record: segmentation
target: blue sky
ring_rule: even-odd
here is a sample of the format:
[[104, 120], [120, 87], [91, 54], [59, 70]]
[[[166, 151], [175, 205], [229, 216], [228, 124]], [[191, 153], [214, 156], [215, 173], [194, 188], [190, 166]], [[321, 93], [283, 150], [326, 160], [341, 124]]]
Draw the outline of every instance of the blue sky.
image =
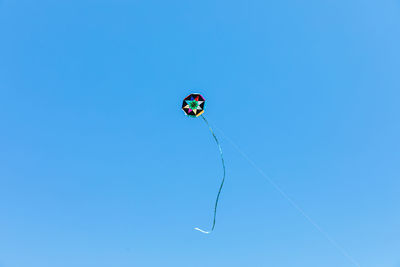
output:
[[[229, 137], [314, 220], [363, 267], [400, 267], [400, 147], [399, 143], [400, 127], [400, 2], [392, 0], [262, 1], [126, 1], [22, 1], [0, 0], [0, 267], [106, 267], [201, 266], [348, 267], [356, 266], [336, 248], [260, 175], [221, 133]], [[224, 151], [227, 169], [227, 180], [222, 194], [215, 232], [208, 236], [195, 231], [193, 227], [208, 228], [211, 224], [213, 203], [222, 174], [217, 147], [202, 120], [186, 118], [180, 108], [182, 99], [191, 92], [201, 92], [207, 100], [206, 118], [216, 127]]]

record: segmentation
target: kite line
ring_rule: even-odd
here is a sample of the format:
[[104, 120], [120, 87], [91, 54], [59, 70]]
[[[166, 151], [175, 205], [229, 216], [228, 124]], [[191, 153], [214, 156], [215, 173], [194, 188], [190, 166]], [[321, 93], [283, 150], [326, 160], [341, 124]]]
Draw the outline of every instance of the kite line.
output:
[[208, 127], [218, 147], [220, 154], [222, 163], [223, 171], [223, 176], [215, 202], [214, 209], [213, 222], [212, 226], [211, 231], [205, 231], [198, 228], [197, 227], [193, 229], [200, 231], [200, 232], [208, 234], [213, 231], [215, 227], [217, 210], [220, 194], [222, 190], [224, 184], [226, 173], [225, 164], [222, 149], [218, 140], [218, 139], [215, 134], [204, 115], [201, 115], [202, 118]]
[[260, 168], [256, 164], [246, 153], [242, 151], [236, 143], [231, 139], [220, 129], [217, 126], [216, 128], [222, 135], [225, 139], [229, 141], [232, 145], [250, 164], [258, 173], [262, 176], [278, 191], [280, 195], [290, 203], [294, 209], [295, 209], [319, 232], [330, 242], [333, 247], [334, 247], [346, 258], [355, 266], [360, 267], [361, 265], [336, 241], [332, 237], [315, 221], [287, 194], [275, 181]]

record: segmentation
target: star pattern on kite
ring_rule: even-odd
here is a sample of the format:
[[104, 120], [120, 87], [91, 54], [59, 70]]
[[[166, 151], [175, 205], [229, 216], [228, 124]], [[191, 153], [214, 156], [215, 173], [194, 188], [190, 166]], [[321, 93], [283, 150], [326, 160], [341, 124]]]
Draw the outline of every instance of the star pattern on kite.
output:
[[204, 109], [205, 99], [199, 94], [192, 94], [190, 95], [184, 99], [182, 106], [182, 108], [186, 115], [190, 116], [191, 117], [197, 117], [201, 115], [204, 111]]

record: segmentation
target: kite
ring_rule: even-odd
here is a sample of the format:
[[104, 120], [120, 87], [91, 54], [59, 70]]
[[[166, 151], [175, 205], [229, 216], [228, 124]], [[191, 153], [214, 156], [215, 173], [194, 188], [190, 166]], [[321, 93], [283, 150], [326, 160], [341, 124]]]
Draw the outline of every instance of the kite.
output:
[[[204, 121], [208, 127], [214, 139], [217, 144], [220, 154], [222, 162], [223, 172], [223, 178], [215, 201], [213, 222], [212, 227], [210, 231], [205, 231], [197, 227], [193, 228], [203, 233], [210, 234], [214, 229], [215, 225], [218, 202], [222, 188], [224, 184], [225, 178], [225, 165], [222, 151], [221, 147], [217, 138], [204, 115], [205, 99], [199, 94], [194, 93], [186, 97], [183, 101], [182, 108], [187, 116], [195, 118], [201, 116]], [[360, 267], [360, 264], [355, 260], [331, 237], [307, 214], [305, 212], [295, 201], [290, 198], [288, 194], [284, 191], [276, 184], [272, 178], [267, 175], [256, 165], [254, 161], [249, 158], [233, 141], [226, 137], [227, 139], [236, 149], [270, 184], [308, 221], [335, 247], [350, 261], [356, 266]]]
[[201, 229], [196, 227], [194, 229], [206, 234], [210, 233], [215, 229], [216, 218], [218, 203], [221, 191], [224, 184], [226, 171], [225, 166], [222, 149], [218, 140], [215, 134], [204, 115], [205, 100], [203, 96], [197, 93], [193, 93], [188, 96], [183, 100], [182, 109], [187, 116], [194, 118], [201, 117], [206, 124], [210, 131], [218, 147], [220, 153], [222, 164], [223, 172], [223, 176], [222, 181], [219, 188], [215, 202], [213, 220], [212, 227], [210, 231], [205, 231]]

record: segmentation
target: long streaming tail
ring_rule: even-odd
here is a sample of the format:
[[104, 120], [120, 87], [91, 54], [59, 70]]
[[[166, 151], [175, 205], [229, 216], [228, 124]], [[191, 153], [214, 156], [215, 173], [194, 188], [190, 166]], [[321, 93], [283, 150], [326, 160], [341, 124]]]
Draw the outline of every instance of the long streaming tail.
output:
[[206, 118], [202, 115], [202, 118], [207, 125], [209, 129], [212, 134], [215, 141], [218, 147], [220, 154], [222, 163], [223, 171], [223, 176], [216, 199], [215, 203], [214, 210], [213, 222], [212, 227], [210, 231], [205, 231], [201, 229], [196, 227], [194, 229], [206, 234], [207, 234], [211, 233], [214, 229], [215, 227], [217, 210], [220, 194], [222, 190], [224, 184], [226, 172], [225, 166], [222, 149], [218, 140], [214, 132], [208, 122]]

